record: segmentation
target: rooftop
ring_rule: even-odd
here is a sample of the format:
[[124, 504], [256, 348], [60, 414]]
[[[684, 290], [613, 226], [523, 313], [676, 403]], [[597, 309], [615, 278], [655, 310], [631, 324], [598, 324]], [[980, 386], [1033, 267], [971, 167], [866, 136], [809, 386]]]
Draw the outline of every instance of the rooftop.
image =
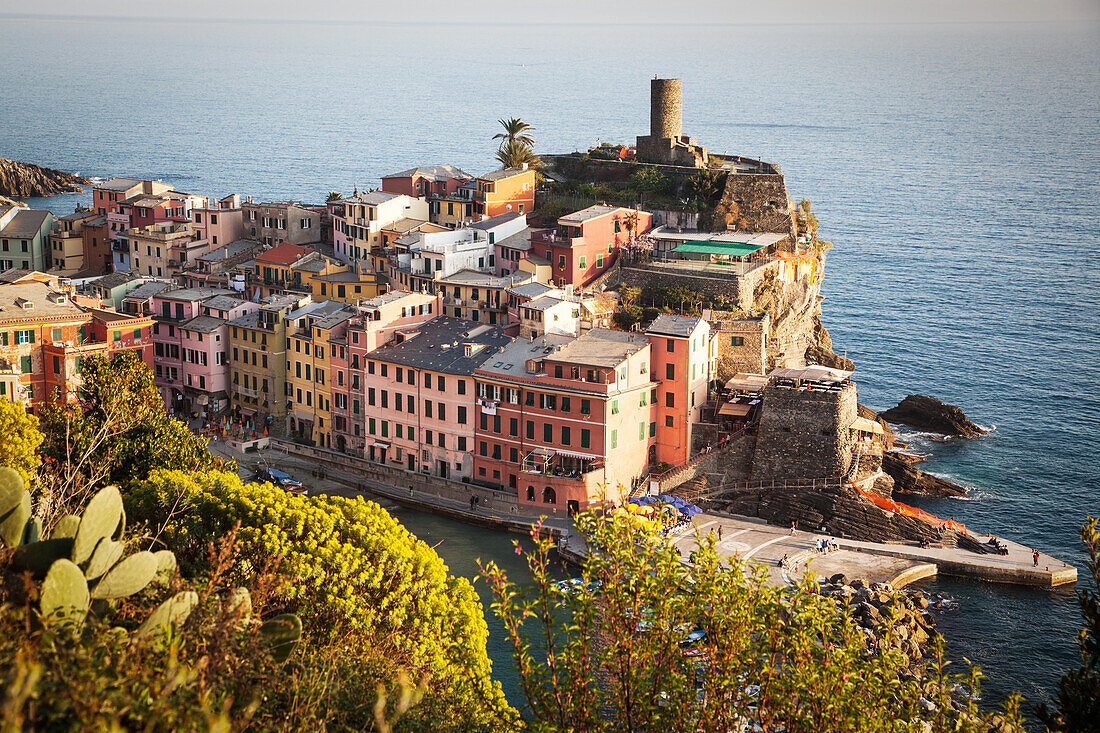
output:
[[223, 319], [211, 316], [201, 315], [179, 324], [179, 329], [204, 333], [211, 333], [215, 331], [220, 327], [226, 325], [227, 322]]
[[[368, 354], [368, 358], [413, 368], [449, 374], [470, 375], [484, 362], [492, 357], [510, 341], [499, 328], [493, 328], [475, 322], [441, 316], [423, 324], [400, 344], [387, 344]], [[466, 344], [482, 345], [481, 349], [475, 349], [467, 356]]]
[[229, 243], [198, 257], [197, 261], [216, 262], [220, 262], [249, 250], [255, 247], [261, 246], [260, 242], [254, 240], [244, 239], [240, 239]]
[[543, 296], [524, 304], [522, 307], [543, 311], [563, 303], [568, 302], [552, 296]]
[[487, 231], [500, 225], [514, 220], [520, 217], [525, 217], [525, 214], [514, 212], [507, 212], [483, 220], [475, 223], [469, 224], [469, 228]]
[[532, 227], [527, 227], [522, 230], [514, 234], [497, 241], [496, 245], [503, 248], [525, 251], [529, 250], [531, 245], [530, 238], [532, 231]]
[[227, 311], [237, 307], [246, 302], [242, 298], [226, 295], [218, 295], [202, 302], [204, 308]]
[[117, 178], [112, 178], [93, 187], [99, 190], [112, 191], [116, 191], [120, 192], [128, 189], [143, 182], [139, 179], [121, 177]]
[[403, 235], [416, 230], [430, 222], [423, 220], [412, 218], [402, 218], [385, 227], [384, 230], [398, 233]]
[[621, 207], [616, 207], [604, 205], [594, 205], [579, 211], [560, 217], [558, 221], [576, 224], [613, 212]]
[[31, 239], [41, 230], [44, 223], [48, 217], [53, 215], [48, 211], [19, 208], [17, 212], [11, 219], [6, 226], [0, 227], [0, 235], [6, 238], [25, 239]]
[[370, 271], [364, 271], [360, 273], [353, 269], [342, 272], [323, 275], [316, 275], [311, 277], [311, 279], [319, 282], [340, 283], [357, 283], [370, 282], [377, 279], [377, 275]]
[[146, 282], [126, 294], [125, 298], [142, 300], [147, 299], [159, 293], [168, 288], [173, 287], [172, 283], [156, 281]]
[[79, 221], [88, 218], [97, 216], [96, 211], [86, 209], [76, 211], [73, 213], [61, 216], [55, 217], [58, 221]]
[[377, 296], [363, 303], [364, 306], [373, 307], [378, 307], [401, 299], [414, 294], [408, 291], [398, 290], [393, 290]]
[[345, 306], [345, 308], [328, 315], [316, 321], [313, 326], [319, 328], [330, 329], [356, 316], [355, 309], [349, 306]]
[[533, 299], [549, 293], [559, 293], [558, 289], [546, 284], [536, 281], [532, 281], [508, 289], [509, 293], [522, 297], [527, 297]]
[[262, 253], [253, 259], [258, 262], [287, 265], [292, 264], [314, 250], [308, 248], [288, 243], [283, 243]]
[[650, 325], [646, 330], [647, 334], [663, 335], [684, 338], [688, 338], [703, 320], [696, 317], [664, 314], [660, 314]]
[[553, 361], [588, 366], [611, 368], [616, 367], [629, 356], [645, 348], [649, 344], [644, 334], [624, 332], [601, 328], [591, 330], [567, 344], [551, 356]]
[[525, 170], [521, 168], [503, 168], [478, 176], [478, 180], [489, 181], [497, 181], [502, 180], [530, 172], [530, 170]]
[[541, 358], [572, 341], [574, 337], [556, 334], [547, 334], [532, 340], [521, 338], [516, 338], [491, 359], [485, 360], [479, 371], [497, 375], [517, 377], [526, 376], [526, 364], [529, 359]]
[[332, 300], [317, 302], [310, 302], [295, 310], [285, 316], [286, 320], [295, 320], [307, 316], [312, 316], [316, 318], [323, 318], [341, 310], [348, 304]]
[[143, 279], [139, 273], [130, 271], [122, 271], [109, 274], [92, 281], [87, 285], [111, 290], [134, 280]]
[[[38, 282], [30, 282], [6, 285], [0, 289], [0, 321], [13, 319], [53, 317], [79, 315], [84, 313], [83, 309], [73, 304], [65, 294], [59, 293], [47, 284]], [[60, 296], [63, 302], [53, 302]]]
[[233, 290], [222, 288], [214, 288], [199, 287], [195, 288], [181, 288], [163, 291], [156, 296], [162, 300], [183, 301], [203, 301], [209, 298], [221, 295], [228, 295], [233, 296], [238, 293]]
[[343, 200], [347, 203], [375, 205], [379, 205], [392, 200], [402, 195], [380, 191], [370, 191], [355, 195]]
[[504, 276], [497, 276], [491, 273], [483, 272], [467, 269], [463, 269], [448, 277], [440, 279], [438, 282], [449, 285], [460, 285], [490, 288], [510, 288], [517, 284], [530, 280], [533, 276], [528, 273], [514, 273]]
[[433, 165], [429, 166], [420, 166], [396, 173], [382, 176], [383, 179], [387, 178], [410, 177], [419, 177], [434, 181], [444, 181], [450, 179], [469, 179], [473, 177], [453, 165]]

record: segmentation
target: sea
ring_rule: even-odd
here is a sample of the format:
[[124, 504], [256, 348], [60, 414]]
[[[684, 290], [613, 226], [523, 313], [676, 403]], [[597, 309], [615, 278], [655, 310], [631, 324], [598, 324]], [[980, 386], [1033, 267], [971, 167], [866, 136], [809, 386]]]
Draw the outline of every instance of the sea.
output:
[[[811, 199], [824, 238], [834, 243], [825, 270], [823, 317], [838, 352], [854, 360], [861, 402], [883, 410], [910, 393], [929, 394], [958, 406], [991, 432], [982, 438], [941, 442], [911, 431], [903, 434], [929, 460], [921, 467], [971, 488], [971, 498], [916, 501], [929, 511], [1035, 547], [1084, 568], [1077, 531], [1087, 515], [1100, 515], [1100, 144], [1100, 29], [1091, 24], [763, 25], [678, 25], [588, 24], [539, 26], [109, 20], [0, 16], [0, 66], [7, 80], [0, 105], [0, 156], [94, 176], [124, 175], [165, 180], [181, 190], [219, 197], [235, 191], [263, 200], [323, 201], [327, 192], [377, 187], [381, 175], [423, 164], [453, 164], [474, 174], [491, 171], [500, 118], [521, 117], [533, 126], [538, 152], [567, 152], [647, 134], [649, 78], [683, 77], [683, 129], [713, 151], [761, 158], [781, 166], [792, 197]], [[1074, 637], [1080, 623], [1073, 586], [1050, 591], [938, 578], [922, 585], [952, 600], [938, 620], [954, 660], [981, 665], [987, 705], [1019, 690], [1031, 704], [1051, 697], [1060, 673], [1079, 662]], [[502, 560], [522, 579], [510, 536], [411, 512], [401, 519], [440, 552], [456, 573], [475, 575], [477, 558]], [[488, 609], [494, 667], [513, 701], [519, 702], [509, 649]], [[91, 201], [87, 192], [28, 201], [60, 214]]]

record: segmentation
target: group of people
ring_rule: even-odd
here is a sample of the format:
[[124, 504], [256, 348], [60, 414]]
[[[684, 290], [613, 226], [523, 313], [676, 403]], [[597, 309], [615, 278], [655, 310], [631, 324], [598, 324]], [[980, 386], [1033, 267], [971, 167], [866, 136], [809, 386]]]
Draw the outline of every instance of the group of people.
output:
[[819, 538], [815, 540], [815, 548], [819, 553], [828, 554], [839, 550], [839, 545], [833, 538]]

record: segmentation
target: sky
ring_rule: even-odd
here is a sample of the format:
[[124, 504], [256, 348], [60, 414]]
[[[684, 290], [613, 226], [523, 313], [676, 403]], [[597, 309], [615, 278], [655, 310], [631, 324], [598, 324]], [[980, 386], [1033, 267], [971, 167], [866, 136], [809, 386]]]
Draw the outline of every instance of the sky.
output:
[[1075, 22], [1100, 20], [1100, 0], [675, 0], [538, 0], [534, 2], [495, 0], [414, 0], [410, 2], [363, 0], [327, 0], [322, 3], [304, 3], [298, 0], [189, 0], [185, 3], [149, 2], [145, 0], [25, 0], [0, 0], [0, 17], [17, 15], [70, 17], [77, 16], [102, 19], [198, 19], [339, 22], [401, 22], [534, 24], [539, 23], [674, 23], [678, 24], [867, 23]]

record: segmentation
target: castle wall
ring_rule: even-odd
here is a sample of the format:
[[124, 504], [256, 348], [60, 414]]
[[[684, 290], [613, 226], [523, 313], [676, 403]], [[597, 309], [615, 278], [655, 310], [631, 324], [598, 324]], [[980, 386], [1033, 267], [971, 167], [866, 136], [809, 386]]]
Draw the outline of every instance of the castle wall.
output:
[[853, 458], [854, 437], [850, 428], [857, 415], [856, 385], [849, 381], [837, 392], [825, 392], [781, 387], [770, 385], [764, 389], [752, 474], [752, 480], [782, 480], [787, 479], [836, 477], [846, 475]]
[[652, 79], [651, 84], [651, 120], [650, 135], [654, 138], [677, 138], [681, 135], [682, 127], [682, 79]]
[[687, 265], [681, 269], [670, 263], [649, 265], [645, 263], [623, 264], [621, 270], [623, 284], [641, 288], [648, 286], [672, 288], [685, 285], [711, 298], [723, 298], [735, 304], [737, 309], [748, 313], [755, 308], [754, 295], [757, 285], [770, 274], [774, 276], [781, 263], [775, 261], [737, 277], [731, 277], [726, 273], [713, 273], [690, 269]]
[[790, 233], [793, 240], [797, 235], [794, 219], [789, 209], [789, 199], [784, 177], [781, 173], [741, 173], [727, 176], [725, 188], [714, 213], [714, 227], [715, 231], [740, 230]]

